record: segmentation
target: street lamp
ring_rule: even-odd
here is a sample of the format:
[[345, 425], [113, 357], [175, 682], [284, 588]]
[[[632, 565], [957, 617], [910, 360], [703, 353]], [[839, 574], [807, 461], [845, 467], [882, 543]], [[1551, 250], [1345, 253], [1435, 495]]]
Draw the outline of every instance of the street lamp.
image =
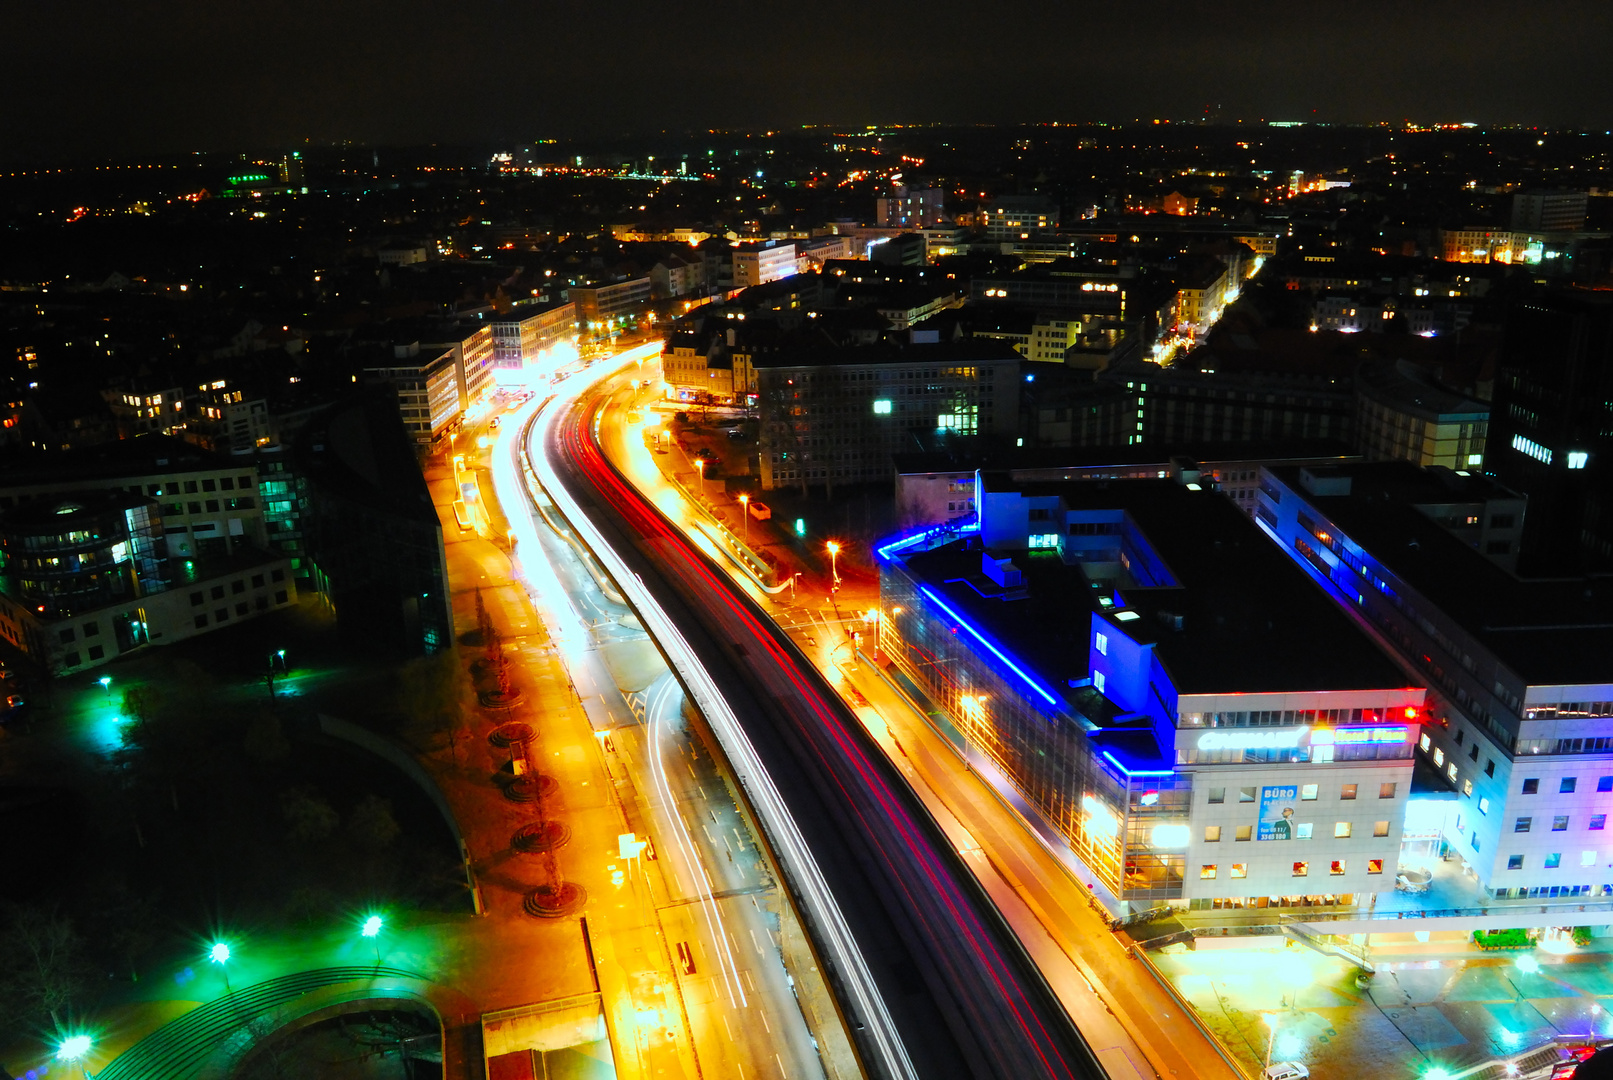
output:
[[106, 693], [108, 703], [110, 703], [110, 687], [112, 680], [110, 676], [103, 675], [97, 680]]
[[704, 475], [705, 459], [697, 457], [694, 461], [699, 477], [699, 488], [701, 496], [705, 496], [704, 479]]
[[838, 588], [840, 581], [837, 570], [837, 556], [841, 546], [836, 542], [830, 540], [827, 544], [827, 550], [831, 557], [832, 576], [834, 586]]
[[81, 1062], [81, 1072], [87, 1079], [90, 1075], [87, 1064], [82, 1061], [87, 1056], [93, 1045], [90, 1037], [84, 1033], [64, 1038], [58, 1046], [55, 1056], [58, 1060], [67, 1063]]
[[749, 495], [743, 493], [738, 496], [742, 509], [742, 513], [744, 536], [745, 543], [748, 545], [748, 509]]
[[1270, 1033], [1263, 1068], [1269, 1068], [1279, 1020], [1277, 1014], [1267, 1013], [1262, 1015], [1262, 1019], [1270, 1029]]
[[232, 993], [228, 977], [227, 962], [230, 958], [232, 952], [226, 942], [217, 942], [210, 947], [209, 954], [209, 961], [219, 965], [224, 978], [227, 994]]
[[375, 950], [377, 968], [380, 963], [378, 937], [383, 925], [383, 918], [379, 915], [372, 914], [366, 918], [360, 930], [361, 936], [371, 940]]

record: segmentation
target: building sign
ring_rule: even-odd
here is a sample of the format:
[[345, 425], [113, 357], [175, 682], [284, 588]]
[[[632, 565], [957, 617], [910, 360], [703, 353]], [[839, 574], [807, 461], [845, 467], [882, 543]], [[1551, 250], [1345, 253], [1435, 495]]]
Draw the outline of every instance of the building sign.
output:
[[1219, 729], [1206, 732], [1199, 736], [1197, 746], [1199, 750], [1206, 751], [1244, 749], [1288, 749], [1298, 747], [1310, 728], [1304, 727], [1259, 730], [1255, 729]]
[[1298, 800], [1299, 790], [1297, 785], [1261, 786], [1257, 835], [1257, 840], [1289, 840], [1294, 838], [1294, 824], [1295, 806]]
[[1311, 734], [1310, 742], [1312, 746], [1331, 745], [1351, 745], [1396, 744], [1406, 741], [1408, 730], [1405, 726], [1379, 726], [1375, 727], [1356, 727], [1332, 729], [1318, 729]]

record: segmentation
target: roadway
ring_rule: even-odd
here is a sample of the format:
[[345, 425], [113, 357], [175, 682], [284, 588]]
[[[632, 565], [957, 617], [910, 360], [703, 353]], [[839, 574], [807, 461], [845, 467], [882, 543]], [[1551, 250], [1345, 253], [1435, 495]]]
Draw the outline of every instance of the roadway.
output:
[[[495, 535], [518, 541], [516, 561], [530, 598], [557, 646], [595, 737], [617, 813], [616, 833], [631, 833], [651, 843], [637, 859], [599, 853], [622, 876], [587, 908], [620, 1073], [625, 1076], [766, 1078], [813, 1080], [854, 1076], [847, 1038], [810, 1021], [803, 1012], [829, 996], [810, 966], [784, 954], [796, 921], [718, 767], [683, 720], [683, 692], [625, 603], [596, 574], [550, 506], [547, 520], [522, 481], [520, 430], [536, 404], [508, 415], [495, 447], [474, 468], [478, 490], [496, 492], [497, 501], [475, 500], [477, 521]], [[826, 1069], [818, 1045], [827, 1047], [823, 1057], [843, 1067]], [[483, 436], [474, 443], [480, 451], [495, 440]], [[831, 1007], [820, 1021], [838, 1025]], [[689, 949], [687, 964], [677, 950]]]
[[783, 861], [793, 871], [808, 864], [822, 882], [794, 880], [820, 945], [833, 962], [833, 978], [867, 1066], [875, 1075], [934, 1077], [1100, 1077], [1104, 1073], [1037, 970], [943, 833], [849, 710], [784, 633], [615, 472], [594, 438], [597, 408], [560, 401], [533, 430], [543, 444], [529, 449], [535, 468], [548, 469], [607, 552], [600, 555], [620, 564], [658, 614], [651, 628], [687, 682], [695, 669], [715, 683], [718, 693], [695, 693], [703, 711], [732, 712], [756, 760], [735, 762], [748, 794], [776, 795], [800, 841], [799, 851], [789, 829], [769, 829], [769, 843], [790, 845]]

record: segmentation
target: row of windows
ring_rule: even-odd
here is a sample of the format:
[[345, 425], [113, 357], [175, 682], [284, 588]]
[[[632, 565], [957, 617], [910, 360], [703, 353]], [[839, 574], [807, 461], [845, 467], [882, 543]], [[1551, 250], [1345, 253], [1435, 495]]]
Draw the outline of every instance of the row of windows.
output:
[[[1244, 786], [1237, 789], [1239, 803], [1252, 803], [1257, 801], [1258, 786]], [[1222, 804], [1226, 802], [1227, 787], [1211, 787], [1206, 790], [1209, 804]], [[1384, 782], [1379, 785], [1378, 798], [1383, 799], [1394, 799], [1397, 793], [1397, 782]], [[1310, 801], [1318, 798], [1319, 784], [1300, 784], [1300, 796], [1303, 801]], [[1341, 785], [1339, 799], [1344, 800], [1354, 800], [1358, 797], [1359, 784], [1352, 783]]]
[[[1330, 876], [1341, 876], [1347, 874], [1347, 859], [1330, 860], [1328, 864]], [[1218, 875], [1218, 864], [1201, 864], [1200, 880], [1215, 880]], [[1294, 861], [1292, 865], [1292, 877], [1306, 877], [1309, 873], [1310, 863], [1306, 861]], [[1230, 877], [1234, 879], [1247, 878], [1247, 863], [1230, 864]], [[1367, 859], [1367, 874], [1381, 874], [1383, 870], [1383, 859]]]
[[[1313, 823], [1294, 823], [1294, 839], [1309, 839], [1313, 837]], [[1209, 843], [1218, 842], [1222, 839], [1223, 827], [1218, 825], [1208, 825], [1204, 831], [1204, 842]], [[1353, 834], [1353, 823], [1347, 821], [1335, 822], [1334, 838], [1350, 838]], [[1253, 826], [1249, 825], [1234, 826], [1234, 842], [1251, 841]], [[1387, 837], [1390, 832], [1390, 821], [1374, 821], [1372, 836], [1377, 837]]]
[[[1578, 865], [1583, 868], [1595, 866], [1598, 861], [1598, 852], [1594, 850], [1585, 850], [1580, 853]], [[1555, 869], [1561, 867], [1562, 853], [1550, 853], [1545, 856], [1542, 865], [1543, 869]], [[1525, 856], [1520, 854], [1508, 856], [1508, 870], [1522, 870], [1525, 866]]]
[[[228, 608], [220, 607], [213, 612], [213, 622], [220, 623], [228, 621], [230, 613]], [[209, 624], [208, 614], [204, 613], [194, 616], [194, 626], [198, 629], [205, 629]], [[247, 602], [243, 601], [234, 605], [235, 616], [242, 617], [247, 615], [250, 609]], [[259, 596], [254, 599], [257, 611], [266, 611], [268, 607], [268, 597]], [[283, 604], [287, 602], [288, 596], [286, 590], [277, 590], [274, 595], [274, 603]]]
[[[1586, 827], [1590, 831], [1601, 831], [1606, 829], [1607, 814], [1592, 814]], [[1522, 816], [1515, 819], [1514, 833], [1529, 833], [1532, 828], [1533, 816]], [[1551, 831], [1558, 832], [1565, 831], [1569, 828], [1570, 820], [1570, 815], [1554, 815]]]
[[[237, 579], [229, 584], [231, 592], [238, 595], [244, 593], [247, 587], [245, 579]], [[223, 599], [225, 595], [225, 588], [222, 584], [211, 587], [210, 594], [213, 600]], [[199, 590], [190, 594], [190, 604], [194, 607], [201, 606], [204, 602], [203, 592]], [[250, 577], [251, 587], [260, 588], [265, 585], [264, 574], [257, 574]], [[283, 569], [274, 569], [269, 576], [275, 582], [283, 582], [285, 575]], [[283, 602], [278, 597], [283, 594], [277, 594], [277, 602]]]

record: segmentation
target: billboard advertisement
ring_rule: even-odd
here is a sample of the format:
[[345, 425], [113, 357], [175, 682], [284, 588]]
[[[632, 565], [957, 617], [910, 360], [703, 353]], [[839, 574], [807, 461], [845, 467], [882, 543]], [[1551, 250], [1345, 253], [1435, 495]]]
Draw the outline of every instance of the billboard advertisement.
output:
[[1290, 840], [1294, 838], [1294, 820], [1299, 794], [1298, 785], [1272, 785], [1261, 787], [1257, 833], [1256, 840]]

